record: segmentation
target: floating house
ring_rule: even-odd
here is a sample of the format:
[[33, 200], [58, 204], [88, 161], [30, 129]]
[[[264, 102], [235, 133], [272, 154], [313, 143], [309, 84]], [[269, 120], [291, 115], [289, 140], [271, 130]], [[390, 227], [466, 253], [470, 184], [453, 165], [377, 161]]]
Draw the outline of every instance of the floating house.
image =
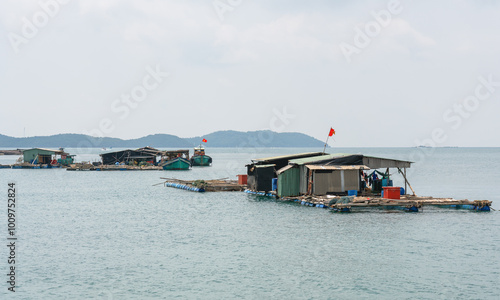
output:
[[[378, 157], [366, 156], [358, 154], [331, 154], [329, 155], [315, 156], [296, 159], [291, 159], [287, 165], [276, 171], [277, 177], [277, 197], [284, 197], [308, 195], [344, 194], [350, 191], [362, 191], [367, 177], [363, 171], [373, 169], [386, 169], [387, 178], [385, 180], [385, 186], [391, 184], [388, 178], [389, 168], [396, 168], [402, 175], [405, 181], [405, 192], [407, 187], [408, 182], [406, 178], [406, 168], [410, 167], [412, 162]], [[374, 181], [373, 186], [377, 186], [384, 179], [378, 179]]]
[[123, 150], [111, 152], [100, 154], [102, 161], [102, 165], [125, 164], [138, 164], [142, 162], [150, 163], [155, 165], [157, 162], [157, 154], [150, 151], [142, 151], [139, 149], [134, 150], [128, 149]]
[[[367, 185], [369, 176], [377, 173], [368, 175], [365, 171], [372, 170], [384, 176], [380, 179], [376, 176], [370, 181], [373, 192], [380, 193], [383, 186], [391, 186], [392, 182], [389, 177], [389, 169], [394, 168], [402, 175], [405, 181], [405, 192], [409, 183], [406, 177], [406, 169], [410, 167], [412, 162], [400, 160], [354, 154], [327, 154], [320, 152], [313, 152], [257, 159], [252, 160], [251, 164], [247, 165], [248, 189], [253, 191], [264, 192], [275, 190], [278, 197], [287, 197], [305, 195], [345, 194], [351, 191], [362, 192]], [[385, 169], [384, 173], [377, 171], [377, 169]], [[273, 178], [276, 182], [273, 187]]]
[[309, 153], [303, 153], [288, 155], [256, 159], [253, 159], [251, 164], [246, 165], [247, 169], [247, 185], [250, 190], [267, 192], [272, 190], [272, 179], [276, 177], [276, 171], [288, 165], [289, 161], [293, 159], [307, 158], [311, 157], [322, 156], [325, 154], [321, 152], [311, 152]]
[[33, 164], [41, 164], [54, 165], [58, 164], [67, 165], [73, 163], [73, 159], [75, 155], [71, 155], [67, 153], [61, 148], [57, 150], [42, 148], [33, 148], [31, 149], [23, 150], [23, 162]]
[[128, 149], [117, 151], [100, 154], [102, 160], [102, 164], [105, 165], [123, 164], [130, 165], [157, 165], [160, 161], [176, 157], [180, 154], [185, 155], [189, 155], [189, 150], [166, 151], [162, 151], [151, 147], [144, 147], [133, 150]]
[[300, 167], [297, 165], [288, 165], [277, 171], [277, 192], [279, 197], [297, 196], [303, 194], [325, 195], [329, 193], [344, 193], [350, 190], [361, 190], [360, 170], [368, 170], [369, 168], [363, 165], [357, 166], [334, 166], [312, 165], [305, 165]]
[[259, 191], [263, 191], [267, 192], [272, 190], [272, 180], [275, 176], [275, 164], [258, 164], [256, 165], [248, 165], [247, 176], [247, 185], [250, 190]]

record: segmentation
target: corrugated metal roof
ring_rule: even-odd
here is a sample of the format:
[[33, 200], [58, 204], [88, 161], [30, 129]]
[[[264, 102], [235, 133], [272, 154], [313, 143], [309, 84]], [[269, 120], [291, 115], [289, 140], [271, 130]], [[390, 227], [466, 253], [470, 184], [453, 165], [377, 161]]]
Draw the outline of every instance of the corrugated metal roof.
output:
[[51, 152], [58, 153], [64, 153], [64, 151], [60, 150], [49, 149], [45, 148], [34, 148], [30, 149], [26, 149], [22, 151], [25, 152], [23, 151], [35, 150], [39, 150]]
[[[345, 154], [340, 153], [336, 154], [331, 154], [323, 156], [320, 156], [305, 158], [290, 160], [289, 163], [292, 164], [301, 165], [312, 164], [323, 161], [332, 160], [337, 158], [348, 157], [352, 156], [353, 157], [358, 156], [362, 157], [362, 161], [363, 165], [367, 166], [371, 169], [386, 168], [409, 168], [413, 162], [401, 160], [370, 156], [367, 156], [359, 154]], [[330, 163], [335, 163], [334, 160]]]
[[319, 161], [331, 159], [339, 157], [348, 156], [353, 154], [338, 153], [336, 154], [331, 154], [319, 156], [305, 158], [295, 159], [289, 161], [290, 164], [303, 165], [314, 162]]
[[284, 172], [289, 169], [295, 167], [292, 165], [288, 165], [278, 170], [276, 173], [278, 175]]
[[414, 163], [414, 162], [395, 159], [384, 158], [380, 157], [368, 156], [363, 156], [363, 164], [370, 166], [370, 168], [374, 169], [383, 168], [410, 168], [412, 163]]
[[311, 170], [369, 170], [370, 168], [366, 166], [362, 165], [353, 165], [349, 166], [337, 165], [331, 165], [327, 166], [317, 165], [306, 165], [307, 168]]
[[301, 153], [297, 154], [285, 155], [273, 157], [262, 158], [256, 159], [252, 159], [253, 162], [263, 162], [276, 160], [285, 159], [293, 159], [298, 157], [307, 156], [315, 156], [313, 155], [319, 156], [319, 155], [323, 156], [324, 154], [321, 152], [309, 152], [305, 153]]
[[130, 151], [134, 151], [136, 150], [127, 149], [122, 149], [124, 150], [107, 151], [106, 153], [106, 151], [99, 154], [100, 156], [105, 155], [116, 153]]

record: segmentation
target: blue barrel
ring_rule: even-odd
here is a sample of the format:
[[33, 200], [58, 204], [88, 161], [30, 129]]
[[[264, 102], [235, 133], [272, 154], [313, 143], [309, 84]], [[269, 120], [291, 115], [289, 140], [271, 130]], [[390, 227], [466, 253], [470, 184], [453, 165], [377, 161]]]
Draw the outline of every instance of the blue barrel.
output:
[[405, 195], [405, 190], [402, 186], [400, 189], [400, 195]]
[[275, 191], [277, 190], [277, 178], [273, 178], [272, 181], [272, 190]]
[[348, 196], [356, 196], [358, 195], [358, 191], [356, 190], [348, 190]]
[[416, 206], [412, 206], [408, 208], [407, 207], [408, 212], [418, 212], [418, 208]]
[[391, 180], [386, 179], [382, 179], [382, 184], [383, 188], [385, 186], [393, 186], [393, 181]]

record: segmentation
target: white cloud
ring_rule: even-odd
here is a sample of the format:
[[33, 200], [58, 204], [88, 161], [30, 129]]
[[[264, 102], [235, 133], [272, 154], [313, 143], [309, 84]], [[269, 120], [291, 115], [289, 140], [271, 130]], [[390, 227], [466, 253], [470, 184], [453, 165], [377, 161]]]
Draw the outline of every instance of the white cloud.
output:
[[299, 13], [295, 15], [284, 15], [275, 20], [265, 23], [260, 23], [248, 28], [244, 30], [238, 30], [235, 26], [229, 25], [222, 26], [216, 33], [216, 39], [214, 44], [222, 49], [224, 53], [221, 62], [240, 62], [249, 60], [262, 63], [273, 62], [312, 62], [324, 59], [331, 59], [332, 51], [338, 52], [333, 42], [333, 38], [336, 34], [330, 30], [332, 22], [327, 22], [322, 16]]
[[412, 41], [416, 45], [422, 47], [428, 47], [436, 45], [436, 43], [431, 37], [427, 36], [413, 28], [410, 23], [402, 18], [395, 18], [391, 23], [388, 29], [389, 36], [392, 38], [397, 39], [402, 37]]
[[79, 1], [77, 2], [80, 9], [80, 14], [84, 15], [94, 13], [105, 14], [113, 8], [117, 8], [120, 3], [124, 3], [127, 1], [119, 0], [87, 0], [83, 1]]
[[[14, 135], [21, 128], [37, 128], [37, 135], [61, 132], [59, 124], [64, 123], [64, 131], [75, 132], [91, 128], [98, 119], [110, 112], [105, 108], [122, 93], [130, 90], [144, 75], [144, 66], [159, 64], [172, 75], [166, 84], [154, 92], [128, 121], [120, 123], [113, 135], [123, 137], [145, 135], [164, 127], [167, 132], [185, 136], [198, 135], [199, 126], [180, 117], [162, 118], [173, 104], [182, 103], [198, 106], [211, 102], [210, 120], [203, 124], [204, 132], [230, 128], [244, 130], [264, 128], [269, 123], [263, 112], [268, 107], [287, 107], [299, 115], [288, 128], [315, 135], [319, 128], [329, 128], [332, 121], [351, 135], [337, 139], [348, 146], [362, 140], [356, 132], [367, 131], [363, 122], [352, 122], [352, 115], [377, 118], [386, 113], [401, 117], [400, 111], [411, 111], [391, 129], [402, 136], [417, 134], [421, 129], [417, 125], [424, 117], [429, 125], [442, 121], [433, 119], [441, 109], [456, 100], [456, 87], [473, 88], [477, 77], [500, 69], [497, 54], [500, 50], [498, 28], [500, 24], [500, 8], [494, 5], [435, 3], [401, 1], [404, 9], [362, 52], [352, 64], [348, 64], [339, 49], [339, 42], [353, 42], [354, 26], [372, 21], [371, 11], [380, 11], [387, 4], [371, 1], [337, 4], [325, 0], [309, 4], [288, 2], [246, 1], [227, 14], [223, 22], [218, 18], [211, 1], [133, 0], [72, 1], [16, 55], [5, 37], [1, 40], [0, 97], [24, 107], [40, 107], [39, 103], [50, 103], [51, 123], [38, 127], [46, 115], [34, 109], [25, 112], [16, 118], [4, 110], [0, 112], [0, 133]], [[0, 22], [7, 32], [20, 30], [23, 16], [31, 17], [39, 8], [38, 2], [6, 0], [0, 3]], [[470, 122], [469, 126], [478, 131], [486, 124], [480, 117]], [[78, 107], [78, 118], [68, 118], [67, 110]], [[300, 112], [314, 108], [314, 122]], [[194, 118], [203, 118], [205, 112], [190, 112]], [[370, 145], [377, 144], [378, 137], [370, 134]], [[132, 121], [148, 125], [135, 127]], [[408, 137], [405, 143], [412, 143], [414, 137]], [[230, 117], [231, 110], [238, 113]]]

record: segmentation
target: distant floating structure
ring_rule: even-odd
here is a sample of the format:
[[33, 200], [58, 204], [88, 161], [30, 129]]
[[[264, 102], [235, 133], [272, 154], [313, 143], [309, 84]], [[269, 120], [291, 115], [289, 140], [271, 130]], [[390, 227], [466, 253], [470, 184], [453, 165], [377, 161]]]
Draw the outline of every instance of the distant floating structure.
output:
[[[72, 164], [75, 156], [65, 152], [63, 148], [57, 150], [53, 149], [41, 148], [30, 148], [32, 149], [18, 150], [20, 149], [14, 151], [21, 151], [22, 155], [15, 164], [11, 165], [6, 165], [0, 167], [2, 168], [25, 169], [57, 168], [65, 167]], [[14, 152], [9, 154], [14, 155]]]

